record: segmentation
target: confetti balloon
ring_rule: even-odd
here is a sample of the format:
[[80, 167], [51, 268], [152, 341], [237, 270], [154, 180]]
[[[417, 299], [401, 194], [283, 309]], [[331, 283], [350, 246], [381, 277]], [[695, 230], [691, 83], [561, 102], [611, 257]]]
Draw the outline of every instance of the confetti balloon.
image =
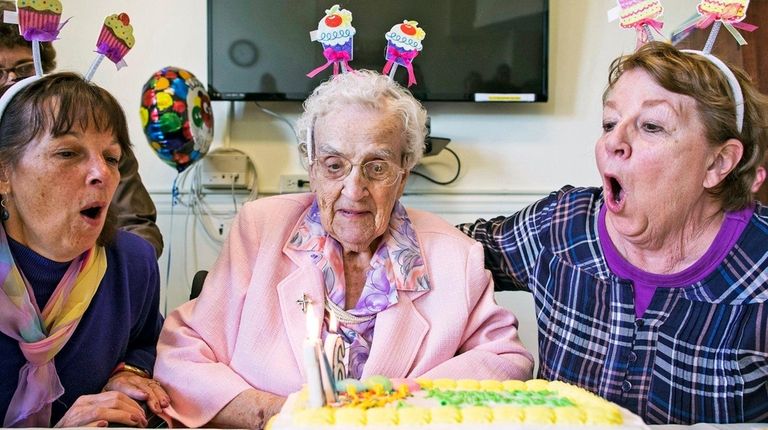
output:
[[143, 87], [140, 111], [142, 127], [150, 145], [157, 155], [167, 164], [181, 172], [207, 153], [213, 137], [213, 118], [210, 99], [203, 85], [191, 72], [175, 67], [165, 67], [152, 75]]

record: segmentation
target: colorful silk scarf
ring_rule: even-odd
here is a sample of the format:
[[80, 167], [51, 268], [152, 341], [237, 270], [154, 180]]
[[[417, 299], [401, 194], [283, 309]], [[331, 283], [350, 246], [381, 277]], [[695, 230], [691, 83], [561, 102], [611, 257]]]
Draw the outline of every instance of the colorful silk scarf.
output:
[[[425, 291], [430, 289], [427, 270], [422, 257], [418, 239], [405, 209], [398, 201], [394, 207], [390, 218], [389, 227], [370, 262], [363, 291], [356, 306], [348, 311], [350, 315], [361, 319], [360, 323], [348, 323], [340, 322], [339, 328], [348, 350], [349, 362], [347, 377], [360, 378], [365, 364], [369, 356], [373, 338], [376, 315], [398, 302], [398, 291]], [[321, 223], [318, 205], [315, 201], [298, 224], [285, 248], [287, 252], [307, 253], [312, 262], [321, 269], [324, 279], [327, 299], [344, 309], [346, 286], [344, 282], [343, 252], [340, 244], [325, 231]]]
[[64, 391], [58, 376], [53, 359], [70, 338], [88, 307], [106, 271], [107, 266], [106, 255], [103, 247], [93, 247], [73, 260], [41, 313], [37, 304], [33, 291], [13, 260], [4, 229], [0, 226], [0, 318], [0, 332], [18, 341], [27, 363], [20, 369], [18, 386], [8, 407], [2, 427], [50, 427], [51, 405]]

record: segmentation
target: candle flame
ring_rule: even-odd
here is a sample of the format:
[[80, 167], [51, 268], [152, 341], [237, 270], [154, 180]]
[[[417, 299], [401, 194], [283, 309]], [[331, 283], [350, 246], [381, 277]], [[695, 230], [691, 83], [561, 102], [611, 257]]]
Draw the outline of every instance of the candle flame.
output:
[[306, 317], [306, 321], [307, 339], [313, 340], [317, 339], [317, 335], [319, 330], [319, 325], [312, 306], [311, 305], [307, 307]]
[[338, 329], [338, 321], [336, 317], [335, 318], [335, 313], [331, 311], [330, 314], [328, 327], [330, 333], [337, 333]]

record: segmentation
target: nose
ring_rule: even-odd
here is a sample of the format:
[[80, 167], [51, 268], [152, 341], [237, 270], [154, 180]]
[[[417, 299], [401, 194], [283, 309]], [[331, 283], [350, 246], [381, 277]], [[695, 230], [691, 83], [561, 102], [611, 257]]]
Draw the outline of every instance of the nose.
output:
[[610, 132], [606, 133], [603, 137], [605, 144], [605, 148], [608, 153], [619, 158], [628, 158], [631, 154], [631, 146], [630, 144], [632, 131], [630, 123], [618, 122]]
[[8, 70], [7, 73], [6, 84], [12, 84], [16, 82], [19, 78], [19, 77], [14, 70]]
[[352, 166], [352, 169], [345, 179], [343, 179], [343, 186], [342, 193], [351, 200], [360, 200], [368, 194], [368, 180], [362, 176], [362, 167], [361, 166]]
[[112, 173], [109, 164], [102, 157], [93, 157], [88, 166], [87, 181], [88, 185], [102, 185], [106, 183]]

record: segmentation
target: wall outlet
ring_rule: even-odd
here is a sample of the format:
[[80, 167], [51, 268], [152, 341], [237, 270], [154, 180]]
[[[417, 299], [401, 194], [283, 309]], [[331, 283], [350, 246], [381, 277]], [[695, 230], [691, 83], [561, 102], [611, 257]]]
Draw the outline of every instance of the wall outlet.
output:
[[243, 154], [231, 154], [224, 153], [220, 154], [210, 154], [202, 159], [201, 174], [201, 181], [203, 186], [207, 188], [218, 189], [246, 189], [250, 185], [252, 172], [249, 166], [249, 161], [247, 156]]
[[281, 194], [286, 193], [290, 193], [309, 192], [310, 190], [308, 175], [304, 174], [304, 175], [280, 175], [279, 189]]
[[222, 220], [214, 221], [214, 226], [218, 235], [219, 239], [224, 239], [228, 236], [233, 219], [224, 219]]

